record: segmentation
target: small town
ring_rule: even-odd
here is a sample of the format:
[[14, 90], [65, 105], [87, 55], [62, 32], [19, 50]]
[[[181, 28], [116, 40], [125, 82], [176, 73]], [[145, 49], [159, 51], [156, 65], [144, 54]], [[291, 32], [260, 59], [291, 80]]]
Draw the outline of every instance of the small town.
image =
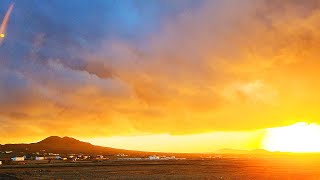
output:
[[81, 154], [83, 153], [75, 154], [66, 154], [50, 153], [52, 152], [46, 153], [44, 149], [43, 151], [39, 152], [31, 153], [24, 153], [22, 152], [18, 155], [12, 151], [0, 151], [0, 165], [8, 165], [31, 164], [43, 164], [47, 163], [80, 162], [91, 162], [114, 161], [138, 161], [171, 160], [184, 160], [187, 158], [177, 158], [174, 156], [162, 156], [152, 155], [144, 157], [129, 156], [129, 155], [121, 153], [114, 155], [103, 155]]

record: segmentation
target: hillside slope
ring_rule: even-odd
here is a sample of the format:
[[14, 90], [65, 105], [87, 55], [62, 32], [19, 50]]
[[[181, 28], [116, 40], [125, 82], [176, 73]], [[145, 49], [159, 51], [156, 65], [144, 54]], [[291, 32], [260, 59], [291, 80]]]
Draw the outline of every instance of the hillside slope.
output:
[[126, 154], [138, 153], [138, 151], [132, 151], [112, 148], [108, 147], [96, 146], [86, 142], [83, 142], [73, 138], [67, 137], [66, 137], [51, 136], [41, 141], [35, 143], [25, 144], [10, 144], [0, 145], [0, 151], [12, 151], [15, 153], [26, 152], [24, 153], [31, 152], [41, 152], [46, 151], [44, 152], [59, 153], [77, 153], [100, 154], [109, 154], [128, 153]]

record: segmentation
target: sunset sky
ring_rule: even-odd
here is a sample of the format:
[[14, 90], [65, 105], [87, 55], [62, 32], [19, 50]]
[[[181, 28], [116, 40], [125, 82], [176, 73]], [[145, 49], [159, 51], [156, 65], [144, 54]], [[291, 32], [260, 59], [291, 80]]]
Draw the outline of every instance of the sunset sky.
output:
[[[21, 0], [15, 2], [0, 49], [0, 143], [34, 142], [51, 135], [69, 136], [95, 144], [120, 148], [153, 151], [188, 152], [212, 152], [222, 148], [247, 149], [265, 148], [269, 150], [280, 150], [264, 142], [284, 137], [277, 134], [277, 127], [288, 126], [310, 128], [316, 127], [320, 122], [320, 59], [320, 1], [313, 0], [178, 0]], [[13, 0], [0, 0], [0, 19], [1, 23]], [[304, 137], [312, 142], [320, 137], [319, 133]], [[320, 152], [320, 144], [312, 149]]]

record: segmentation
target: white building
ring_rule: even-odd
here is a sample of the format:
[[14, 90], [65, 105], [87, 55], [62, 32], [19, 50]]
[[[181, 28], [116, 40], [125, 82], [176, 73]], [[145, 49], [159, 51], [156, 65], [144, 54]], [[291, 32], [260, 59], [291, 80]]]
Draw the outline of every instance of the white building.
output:
[[124, 157], [129, 156], [123, 153], [119, 153], [121, 154], [117, 154], [117, 156]]
[[174, 156], [169, 157], [163, 156], [159, 158], [162, 160], [175, 160], [177, 158]]
[[91, 157], [87, 155], [85, 155], [81, 157], [83, 158], [81, 159], [89, 159]]
[[[63, 159], [59, 156], [47, 156], [43, 158], [46, 160], [55, 160], [53, 159], [58, 160]], [[74, 156], [74, 158], [75, 158], [75, 157]]]
[[36, 156], [35, 160], [45, 160], [45, 158], [44, 157]]
[[148, 158], [118, 158], [118, 160], [129, 160], [132, 161], [130, 160], [135, 161], [145, 160]]
[[24, 161], [25, 159], [25, 157], [21, 156], [23, 157], [14, 157], [10, 159], [13, 161]]
[[97, 154], [96, 159], [104, 159], [104, 156], [102, 155], [98, 155]]
[[149, 160], [159, 160], [161, 158], [158, 156], [152, 155], [154, 156], [149, 156]]

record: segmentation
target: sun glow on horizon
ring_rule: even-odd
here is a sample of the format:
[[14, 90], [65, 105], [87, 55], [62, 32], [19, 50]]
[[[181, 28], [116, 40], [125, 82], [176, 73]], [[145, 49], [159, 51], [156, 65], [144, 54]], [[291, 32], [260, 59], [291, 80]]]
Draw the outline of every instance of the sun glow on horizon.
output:
[[154, 134], [138, 136], [120, 136], [108, 137], [94, 138], [82, 139], [95, 145], [105, 146], [110, 147], [131, 150], [149, 151], [156, 152], [164, 152], [187, 153], [207, 153], [214, 152], [218, 150], [226, 148], [244, 150], [248, 150], [255, 149], [259, 148], [261, 139], [264, 135], [264, 131], [250, 131], [246, 132], [216, 132], [197, 134], [181, 135], [159, 134]]
[[291, 152], [320, 152], [320, 140], [319, 142], [320, 134], [320, 125], [315, 124], [313, 123], [309, 124], [304, 122], [300, 122], [292, 125], [282, 127], [272, 128], [268, 128], [266, 136], [263, 142], [263, 148], [270, 151]]

